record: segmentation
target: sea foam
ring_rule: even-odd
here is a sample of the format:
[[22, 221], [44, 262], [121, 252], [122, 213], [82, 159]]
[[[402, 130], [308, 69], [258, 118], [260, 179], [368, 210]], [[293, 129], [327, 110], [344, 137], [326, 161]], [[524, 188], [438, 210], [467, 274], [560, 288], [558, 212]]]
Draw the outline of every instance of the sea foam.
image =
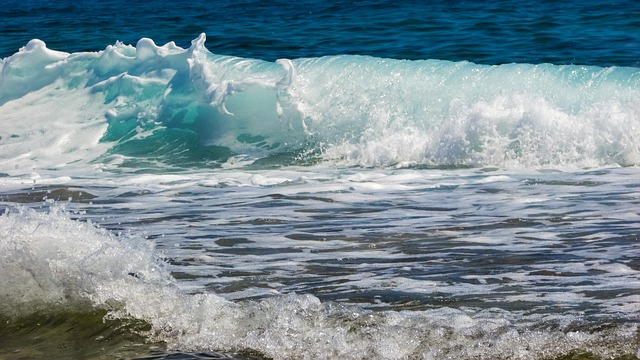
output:
[[445, 357], [466, 358], [548, 358], [587, 348], [595, 355], [603, 357], [634, 352], [633, 342], [637, 329], [630, 325], [622, 325], [604, 330], [579, 330], [579, 320], [569, 316], [548, 320], [553, 332], [543, 328], [528, 328], [527, 322], [539, 323], [545, 319], [519, 319], [517, 314], [498, 309], [478, 311], [444, 308], [419, 311], [368, 311], [354, 306], [320, 301], [316, 296], [291, 294], [271, 297], [258, 301], [231, 302], [213, 293], [191, 294], [178, 289], [149, 241], [130, 235], [116, 236], [89, 223], [71, 219], [68, 213], [55, 206], [48, 212], [38, 212], [22, 208], [8, 208], [0, 218], [0, 249], [2, 254], [0, 288], [0, 312], [3, 316], [20, 317], [39, 312], [66, 310], [85, 311], [93, 307], [109, 310], [108, 319], [133, 319], [145, 321], [151, 328], [143, 334], [151, 341], [164, 341], [169, 348], [184, 351], [241, 351], [258, 353], [274, 359], [362, 358], [399, 359], [414, 357], [433, 359]]

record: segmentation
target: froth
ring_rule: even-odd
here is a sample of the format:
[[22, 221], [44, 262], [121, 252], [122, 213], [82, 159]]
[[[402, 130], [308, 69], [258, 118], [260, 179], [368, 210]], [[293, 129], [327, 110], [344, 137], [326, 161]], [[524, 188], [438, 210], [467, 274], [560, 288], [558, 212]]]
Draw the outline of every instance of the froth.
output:
[[0, 310], [4, 315], [19, 316], [43, 310], [52, 307], [71, 308], [87, 301], [87, 295], [94, 294], [107, 284], [121, 283], [124, 285], [139, 282], [142, 277], [148, 283], [171, 281], [155, 257], [152, 244], [139, 239], [130, 239], [124, 236], [117, 237], [88, 223], [71, 220], [68, 213], [55, 206], [49, 213], [41, 213], [22, 208], [8, 208], [0, 218], [0, 248], [3, 260], [0, 264], [0, 269], [3, 275], [0, 281]]
[[246, 351], [256, 352], [273, 359], [397, 359], [418, 358], [429, 359], [452, 358], [511, 359], [516, 358], [539, 359], [559, 356], [588, 349], [595, 357], [608, 357], [634, 353], [637, 349], [633, 341], [637, 329], [633, 326], [616, 326], [606, 331], [579, 330], [579, 323], [569, 318], [543, 320], [537, 324], [538, 330], [526, 327], [516, 319], [516, 315], [503, 310], [495, 309], [478, 312], [444, 308], [424, 311], [378, 312], [366, 311], [356, 307], [330, 303], [322, 303], [312, 295], [291, 295], [271, 298], [256, 302], [231, 303], [213, 294], [182, 295], [166, 292], [148, 292], [145, 302], [138, 299], [129, 301], [122, 315], [144, 319], [152, 324], [151, 339], [165, 341], [171, 349], [195, 351]]
[[6, 316], [19, 316], [54, 308], [77, 308], [79, 304], [107, 309], [111, 318], [144, 320], [152, 327], [145, 335], [151, 340], [165, 342], [170, 349], [181, 351], [251, 351], [276, 359], [301, 359], [342, 358], [346, 359], [465, 358], [508, 359], [517, 358], [542, 359], [587, 349], [596, 356], [605, 357], [636, 353], [636, 325], [613, 325], [605, 330], [585, 328], [576, 317], [559, 315], [549, 318], [526, 317], [500, 309], [474, 310], [443, 308], [421, 311], [370, 311], [352, 305], [321, 302], [316, 296], [291, 294], [254, 301], [231, 302], [213, 293], [190, 294], [179, 290], [160, 262], [150, 242], [131, 236], [116, 236], [89, 223], [71, 219], [68, 213], [54, 206], [49, 212], [38, 212], [21, 208], [9, 208], [0, 218], [0, 272], [0, 313]]
[[434, 165], [499, 166], [513, 168], [542, 167], [589, 167], [615, 164], [634, 165], [640, 161], [637, 135], [622, 130], [640, 126], [640, 105], [636, 99], [640, 88], [633, 69], [519, 64], [489, 66], [441, 61], [403, 61], [362, 57], [339, 56], [331, 58], [301, 60], [296, 64], [298, 77], [289, 90], [310, 130], [323, 144], [325, 157], [347, 165], [386, 166], [404, 163]]

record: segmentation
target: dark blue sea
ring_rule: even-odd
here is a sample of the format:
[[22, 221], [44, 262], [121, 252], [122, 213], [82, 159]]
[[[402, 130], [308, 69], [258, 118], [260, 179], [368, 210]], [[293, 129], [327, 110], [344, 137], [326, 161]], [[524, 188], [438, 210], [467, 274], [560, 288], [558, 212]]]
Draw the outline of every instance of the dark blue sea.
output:
[[640, 351], [640, 3], [635, 1], [252, 1], [3, 1], [0, 13], [0, 359], [531, 359], [548, 360], [639, 359]]

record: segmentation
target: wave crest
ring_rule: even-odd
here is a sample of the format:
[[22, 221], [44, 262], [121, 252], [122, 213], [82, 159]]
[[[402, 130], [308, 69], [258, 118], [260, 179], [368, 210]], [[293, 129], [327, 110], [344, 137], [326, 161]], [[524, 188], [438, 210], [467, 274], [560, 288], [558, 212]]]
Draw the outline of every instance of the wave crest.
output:
[[534, 167], [568, 168], [640, 164], [640, 85], [640, 70], [633, 68], [607, 68], [544, 64], [512, 64], [492, 66], [433, 60], [407, 61], [361, 56], [336, 56], [271, 62], [212, 54], [204, 47], [205, 35], [200, 35], [187, 50], [170, 43], [159, 47], [149, 39], [142, 39], [134, 46], [117, 43], [100, 52], [71, 54], [49, 50], [42, 41], [32, 40], [16, 54], [1, 61], [0, 112], [7, 124], [0, 131], [0, 145], [7, 149], [0, 159], [1, 172], [14, 173], [16, 167], [33, 171], [90, 162], [99, 168], [155, 166], [219, 166], [235, 155], [282, 166], [282, 154], [288, 154], [286, 164], [325, 162], [348, 166], [395, 166], [400, 165]]

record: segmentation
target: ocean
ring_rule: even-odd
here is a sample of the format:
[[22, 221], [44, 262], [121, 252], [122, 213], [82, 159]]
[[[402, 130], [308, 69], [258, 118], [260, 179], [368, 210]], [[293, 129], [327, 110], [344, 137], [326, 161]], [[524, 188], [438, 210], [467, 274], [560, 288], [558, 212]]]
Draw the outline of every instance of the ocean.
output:
[[79, 1], [5, 0], [0, 11], [0, 344], [0, 359], [530, 359], [551, 360], [640, 359], [640, 4], [635, 1], [316, 1]]

